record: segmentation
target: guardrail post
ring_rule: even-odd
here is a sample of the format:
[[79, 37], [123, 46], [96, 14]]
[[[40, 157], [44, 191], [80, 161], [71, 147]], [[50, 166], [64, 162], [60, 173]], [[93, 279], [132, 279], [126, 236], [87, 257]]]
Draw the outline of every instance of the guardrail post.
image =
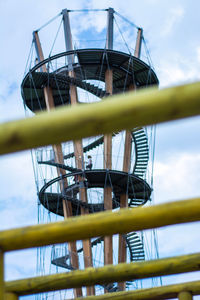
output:
[[180, 292], [178, 295], [178, 299], [181, 300], [192, 300], [193, 298], [191, 293], [186, 291], [182, 291], [184, 292]]
[[5, 296], [5, 300], [18, 300], [18, 295], [13, 293], [6, 293]]

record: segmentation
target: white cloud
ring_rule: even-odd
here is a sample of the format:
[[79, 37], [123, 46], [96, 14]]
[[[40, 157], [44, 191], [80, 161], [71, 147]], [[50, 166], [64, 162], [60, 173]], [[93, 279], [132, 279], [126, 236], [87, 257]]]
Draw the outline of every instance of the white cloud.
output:
[[[161, 161], [155, 161], [154, 178], [154, 195], [155, 203], [160, 203], [178, 200], [182, 200], [197, 197], [200, 195], [200, 175], [199, 171], [200, 161], [200, 154], [184, 153], [179, 152], [169, 154], [166, 158]], [[159, 229], [159, 246], [161, 257], [177, 255], [200, 251], [200, 245], [198, 241], [200, 237], [200, 222], [182, 225], [170, 226], [165, 228]]]
[[33, 174], [33, 170], [31, 166], [31, 159], [29, 151], [21, 153], [3, 156], [0, 158], [1, 170], [1, 174], [0, 178], [1, 184], [0, 205], [1, 215], [0, 222], [0, 226], [1, 230], [4, 229], [12, 228], [16, 226], [23, 226], [32, 224], [37, 223], [36, 214], [37, 216], [37, 198]]
[[[200, 175], [199, 171], [200, 161], [200, 154], [186, 153], [179, 151], [179, 152], [168, 154], [168, 156], [161, 161], [155, 161], [154, 182], [154, 189], [155, 203], [161, 203], [176, 200], [182, 200], [200, 196]], [[160, 257], [169, 257], [183, 255], [200, 252], [200, 246], [199, 242], [200, 236], [200, 222], [196, 222], [194, 223], [182, 224], [178, 225], [168, 226], [157, 230], [158, 237], [159, 253]], [[199, 279], [200, 272], [188, 273], [171, 276], [165, 276], [163, 279], [163, 284], [172, 284], [185, 282]], [[199, 296], [194, 299], [200, 299], [200, 296]]]
[[200, 164], [200, 154], [184, 153], [180, 152], [178, 153], [171, 153], [167, 158], [162, 161], [155, 162], [154, 176], [154, 180], [155, 198], [156, 203], [164, 201], [173, 200], [183, 199], [200, 196], [200, 184], [199, 186], [200, 178], [199, 168]]
[[181, 84], [184, 83], [188, 83], [200, 79], [200, 75], [199, 70], [200, 65], [196, 63], [196, 56], [195, 58], [191, 58], [191, 57], [186, 59], [180, 54], [175, 54], [170, 58], [169, 56], [164, 59], [166, 60], [160, 60], [158, 65], [157, 68], [157, 72], [160, 82], [160, 87], [164, 87]]
[[[36, 267], [35, 269], [36, 263], [36, 249], [28, 249], [26, 250], [16, 251], [8, 253], [5, 256], [5, 264], [10, 267], [6, 269], [6, 273], [5, 275], [6, 281], [9, 277], [9, 280], [14, 280], [32, 276], [36, 276]], [[25, 268], [21, 267], [22, 265], [23, 267], [25, 260], [27, 263]]]
[[171, 34], [173, 30], [175, 25], [179, 23], [182, 19], [185, 13], [184, 8], [180, 6], [181, 7], [172, 8], [169, 13], [166, 20], [165, 21], [163, 28], [161, 28], [161, 35], [165, 37], [170, 34]]

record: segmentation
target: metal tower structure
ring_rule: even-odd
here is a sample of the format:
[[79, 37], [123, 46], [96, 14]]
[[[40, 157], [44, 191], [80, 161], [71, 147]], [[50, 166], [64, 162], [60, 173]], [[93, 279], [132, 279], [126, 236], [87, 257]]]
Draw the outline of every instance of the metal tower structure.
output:
[[[148, 137], [144, 128], [134, 128], [121, 133], [117, 132], [88, 139], [78, 140], [68, 143], [53, 145], [36, 151], [37, 163], [43, 178], [37, 185], [39, 202], [48, 212], [66, 218], [107, 210], [114, 210], [126, 207], [135, 207], [146, 204], [150, 200], [152, 189], [146, 180], [146, 174], [149, 157]], [[22, 82], [22, 95], [26, 108], [37, 114], [41, 110], [51, 110], [61, 105], [90, 105], [95, 101], [110, 101], [107, 96], [158, 84], [158, 79], [151, 66], [140, 59], [141, 49], [143, 38], [143, 30], [138, 27], [134, 54], [113, 50], [114, 32], [114, 19], [115, 11], [110, 7], [107, 11], [107, 26], [106, 43], [104, 48], [98, 48], [74, 49], [70, 23], [70, 11], [66, 9], [61, 11], [65, 44], [65, 51], [45, 59], [37, 30], [33, 32], [33, 42], [35, 47], [37, 60], [35, 66], [28, 71]], [[113, 252], [118, 256], [117, 263], [132, 261], [145, 260], [144, 244], [141, 235], [135, 232], [131, 232], [124, 235], [120, 235], [116, 238], [109, 236], [85, 240], [78, 243], [74, 242], [68, 243], [66, 250], [61, 254], [56, 247], [53, 247], [51, 260], [52, 264], [69, 272], [76, 269], [97, 266], [94, 252], [99, 257], [103, 252], [102, 264], [113, 264]], [[101, 292], [111, 292], [128, 288], [133, 283], [129, 282], [120, 282], [101, 287]], [[99, 293], [98, 287], [86, 287], [86, 295], [92, 295]], [[74, 291], [75, 298], [83, 295], [83, 289], [77, 287]], [[84, 98], [91, 99], [88, 104]]]

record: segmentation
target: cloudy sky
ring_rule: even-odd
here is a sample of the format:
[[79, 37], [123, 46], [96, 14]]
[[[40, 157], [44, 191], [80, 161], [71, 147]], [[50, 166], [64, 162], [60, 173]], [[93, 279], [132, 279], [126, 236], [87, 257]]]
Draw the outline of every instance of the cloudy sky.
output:
[[[149, 48], [154, 67], [160, 81], [160, 88], [196, 81], [200, 79], [200, 46], [199, 33], [200, 21], [199, 17], [200, 5], [199, 0], [175, 0], [171, 1], [147, 0], [134, 1], [130, 0], [123, 1], [117, 0], [82, 0], [70, 1], [59, 0], [55, 1], [22, 0], [14, 1], [0, 1], [0, 34], [1, 40], [0, 55], [1, 59], [0, 68], [0, 122], [16, 119], [24, 117], [24, 110], [20, 90], [20, 86], [23, 76], [32, 40], [32, 31], [36, 29], [61, 12], [63, 8], [73, 9], [94, 8], [105, 8], [112, 7], [129, 20], [144, 29], [144, 35]], [[200, 136], [199, 132], [200, 124], [200, 118], [196, 117], [185, 120], [157, 126], [155, 163], [154, 170], [154, 203], [186, 199], [190, 197], [200, 196], [200, 175], [199, 171], [200, 161]], [[0, 197], [0, 228], [5, 229], [37, 223], [37, 201], [30, 152], [25, 152], [16, 154], [1, 156], [0, 161], [1, 170], [0, 177], [1, 192]], [[191, 253], [200, 251], [200, 223], [166, 228], [158, 231], [160, 257]], [[9, 266], [6, 270], [6, 279], [12, 279], [28, 276], [35, 274], [35, 253], [31, 250], [7, 255], [6, 262]], [[82, 18], [73, 18], [74, 35], [78, 36], [81, 27], [86, 35], [91, 24]], [[173, 276], [163, 280], [164, 284], [199, 279], [199, 273], [188, 275]], [[95, 32], [101, 36], [104, 21], [103, 17], [97, 17], [95, 24]], [[123, 34], [131, 45], [132, 37], [129, 30]], [[26, 257], [29, 262], [26, 267], [22, 266], [22, 262]], [[46, 39], [51, 40], [51, 33], [45, 31]]]

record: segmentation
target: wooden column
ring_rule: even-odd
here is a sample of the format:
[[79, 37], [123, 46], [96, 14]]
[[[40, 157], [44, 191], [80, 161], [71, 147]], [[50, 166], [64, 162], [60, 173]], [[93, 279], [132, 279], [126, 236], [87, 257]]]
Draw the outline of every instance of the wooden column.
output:
[[[83, 149], [82, 142], [81, 140], [77, 140], [73, 142], [74, 144], [74, 150], [76, 166], [79, 169], [84, 169], [84, 162]], [[90, 239], [82, 240], [83, 244], [84, 260], [84, 264], [85, 268], [94, 266], [93, 265], [92, 260], [92, 254], [91, 243]], [[87, 197], [87, 191], [85, 187], [84, 182], [85, 180], [83, 176], [78, 176], [79, 188], [79, 196], [81, 201], [86, 203], [88, 202]], [[70, 90], [71, 104], [72, 106], [77, 104], [78, 103], [77, 90], [76, 85], [75, 87], [72, 83], [70, 86]], [[94, 295], [95, 291], [94, 287], [86, 287], [87, 291], [87, 295]], [[81, 207], [81, 215], [88, 214], [88, 209]], [[75, 77], [74, 71], [70, 71], [68, 76]]]
[[[123, 171], [129, 173], [130, 169], [131, 156], [132, 144], [132, 140], [131, 131], [126, 131], [125, 134], [124, 156], [123, 159]], [[119, 235], [118, 257], [118, 263], [126, 262], [126, 241], [123, 235]], [[120, 208], [123, 208], [128, 207], [128, 194], [122, 194], [120, 197]], [[119, 290], [125, 290], [126, 288], [126, 282], [122, 282], [118, 283]], [[130, 89], [133, 89], [132, 85]]]
[[180, 292], [178, 295], [178, 299], [181, 300], [192, 300], [193, 298], [191, 293], [187, 291], [182, 291], [184, 292]]
[[[132, 142], [131, 131], [126, 130], [125, 135], [124, 155], [123, 162], [123, 171], [128, 173], [130, 170], [131, 154]], [[118, 258], [118, 262], [121, 263], [126, 262], [126, 241], [123, 235], [119, 235], [119, 241]], [[135, 49], [134, 56], [138, 58], [140, 57], [142, 40], [142, 34], [143, 32], [141, 28], [138, 28], [136, 43]], [[124, 194], [120, 196], [120, 208], [123, 208], [128, 207], [128, 194]], [[119, 290], [125, 290], [126, 288], [126, 282], [122, 282], [118, 283]], [[135, 83], [133, 83], [129, 86], [129, 90], [136, 90], [136, 88]]]
[[140, 58], [141, 52], [142, 41], [143, 35], [143, 30], [142, 28], [138, 28], [137, 36], [136, 40], [136, 44], [134, 54], [135, 57]]
[[[108, 134], [104, 136], [104, 169], [108, 169], [106, 170], [112, 169], [112, 134]], [[113, 7], [108, 9], [107, 22], [107, 33], [106, 48], [109, 49], [113, 49], [113, 25], [114, 11]], [[104, 237], [104, 264], [113, 264], [113, 245], [112, 236], [108, 236]], [[112, 210], [112, 187], [108, 185], [110, 185], [109, 176], [107, 179], [106, 185], [104, 189], [104, 209], [107, 210]], [[105, 86], [106, 92], [110, 94], [111, 96], [113, 93], [113, 71], [108, 64], [108, 68], [105, 73]], [[106, 288], [104, 292], [107, 292]]]
[[[70, 22], [69, 14], [67, 8], [62, 11], [63, 18], [63, 22], [64, 32], [66, 51], [68, 51], [73, 50], [72, 35], [71, 33]], [[79, 169], [84, 169], [84, 158], [83, 153], [82, 140], [77, 140], [75, 141], [74, 142], [74, 150], [76, 166]], [[93, 266], [92, 261], [92, 255], [91, 244], [90, 239], [88, 239], [83, 241], [84, 264], [85, 268]], [[84, 180], [83, 176], [78, 176], [79, 188], [79, 194], [80, 200], [87, 203], [88, 202], [87, 197], [87, 191], [84, 185]], [[70, 86], [70, 93], [71, 105], [75, 105], [78, 103], [77, 90], [76, 86], [72, 84]], [[68, 58], [68, 64], [69, 76], [74, 78], [75, 74], [73, 69], [74, 55], [72, 54], [73, 55], [68, 55], [67, 60]], [[87, 291], [87, 295], [94, 295], [95, 291], [94, 287], [86, 287]], [[82, 207], [81, 208], [81, 215], [83, 214], [87, 214], [89, 210]]]
[[[104, 136], [104, 169], [112, 169], [112, 134], [108, 134]], [[113, 264], [113, 247], [112, 236], [106, 236], [104, 239], [104, 264]], [[112, 189], [109, 185], [104, 188], [104, 209], [107, 210], [112, 210]], [[105, 76], [106, 92], [112, 95], [113, 89], [113, 73], [111, 69], [108, 69], [105, 74]], [[107, 180], [106, 184], [110, 184], [109, 179], [108, 177]]]
[[[76, 242], [72, 242], [68, 243], [69, 252], [71, 253], [71, 264], [75, 269], [79, 269], [78, 255], [77, 253]], [[51, 87], [44, 87], [44, 94], [47, 111], [49, 111], [55, 108], [52, 90]], [[53, 147], [54, 154], [55, 158], [55, 162], [60, 164], [64, 164], [63, 152], [62, 151], [62, 147], [61, 143], [56, 145], [52, 145]], [[36, 49], [39, 61], [43, 61], [44, 57], [41, 45], [38, 34], [37, 32], [34, 32], [34, 37]], [[66, 201], [63, 198], [63, 206], [64, 218], [67, 218], [72, 216], [72, 207], [70, 202]], [[60, 187], [62, 193], [66, 187], [67, 189], [68, 183], [67, 178], [66, 178], [61, 181], [60, 182]], [[74, 288], [74, 293], [75, 297], [81, 297], [82, 295], [82, 289], [80, 288], [76, 288], [75, 290]], [[58, 176], [65, 175], [66, 171], [60, 168], [56, 168]], [[42, 65], [42, 70], [43, 72], [47, 72], [47, 70], [46, 65]]]

